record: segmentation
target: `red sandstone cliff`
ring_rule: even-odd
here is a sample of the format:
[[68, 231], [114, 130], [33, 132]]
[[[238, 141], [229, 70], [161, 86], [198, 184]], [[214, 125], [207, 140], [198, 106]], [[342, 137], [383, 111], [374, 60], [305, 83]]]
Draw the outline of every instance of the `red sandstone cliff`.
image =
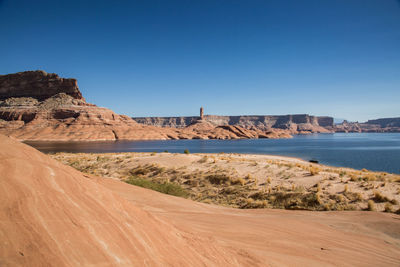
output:
[[15, 137], [21, 140], [97, 141], [102, 140], [141, 140], [192, 139], [227, 139], [250, 138], [272, 138], [291, 137], [287, 132], [278, 130], [269, 131], [245, 129], [241, 127], [220, 127], [210, 124], [204, 127], [204, 122], [195, 122], [190, 126], [182, 129], [157, 127], [138, 124], [130, 117], [116, 114], [111, 110], [87, 103], [82, 96], [75, 79], [64, 79], [55, 74], [49, 74], [43, 71], [29, 71], [13, 74], [0, 76], [0, 133]]

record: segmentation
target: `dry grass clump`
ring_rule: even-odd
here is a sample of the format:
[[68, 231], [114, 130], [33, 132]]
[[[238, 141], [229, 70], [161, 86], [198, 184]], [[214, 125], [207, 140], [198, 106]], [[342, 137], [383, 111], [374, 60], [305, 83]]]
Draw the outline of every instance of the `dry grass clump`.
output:
[[155, 176], [165, 172], [166, 168], [160, 166], [156, 164], [147, 164], [143, 166], [141, 165], [140, 165], [134, 168], [129, 171], [130, 174], [135, 176], [140, 175], [146, 175], [150, 174], [153, 176]]
[[374, 200], [377, 202], [385, 202], [390, 201], [390, 199], [383, 195], [378, 191], [375, 191], [374, 194]]
[[387, 212], [391, 213], [392, 211], [393, 213], [393, 208], [392, 204], [388, 203], [386, 203], [384, 207], [384, 211]]
[[197, 162], [200, 163], [206, 163], [208, 160], [208, 156], [204, 156]]
[[321, 169], [315, 166], [310, 166], [309, 169], [310, 175], [313, 176], [319, 174], [320, 170]]
[[352, 192], [348, 191], [344, 193], [344, 197], [345, 195], [349, 201], [352, 202], [358, 202], [363, 201], [363, 197], [361, 193], [356, 192]]
[[[248, 197], [255, 201], [258, 201], [256, 206], [260, 207], [259, 206], [260, 200], [264, 203], [260, 206], [269, 206], [273, 208], [295, 209], [300, 210], [323, 210], [322, 201], [320, 195], [317, 193], [310, 193], [294, 192], [290, 192], [287, 188], [276, 187], [273, 191], [265, 192], [257, 191]], [[243, 202], [240, 208], [253, 208], [255, 207], [254, 203]]]
[[237, 180], [232, 180], [231, 177], [223, 173], [215, 173], [217, 174], [212, 174], [205, 177], [205, 178], [213, 184], [220, 184], [227, 183], [231, 181], [235, 181]]
[[375, 204], [373, 200], [370, 200], [366, 203], [368, 204], [368, 208], [366, 208], [370, 211], [376, 211]]

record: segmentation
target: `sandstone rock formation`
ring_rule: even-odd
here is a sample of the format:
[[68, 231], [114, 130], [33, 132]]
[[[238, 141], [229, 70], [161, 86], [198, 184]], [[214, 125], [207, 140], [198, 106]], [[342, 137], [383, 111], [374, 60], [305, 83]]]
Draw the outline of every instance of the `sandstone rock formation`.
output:
[[395, 118], [385, 118], [372, 120], [368, 120], [368, 121], [363, 123], [343, 121], [343, 123], [335, 125], [334, 129], [336, 133], [337, 132], [400, 132], [400, 117]]
[[[278, 129], [272, 129], [268, 131], [264, 131], [256, 128], [248, 129], [238, 126], [226, 125], [216, 126], [207, 121], [202, 120], [194, 123], [180, 130], [182, 140], [186, 138], [191, 139], [245, 139], [268, 138], [290, 138], [292, 137], [287, 131]], [[188, 137], [193, 136], [190, 138]]]
[[28, 97], [40, 100], [44, 100], [59, 93], [64, 93], [71, 96], [76, 99], [83, 99], [81, 92], [79, 90], [76, 79], [68, 79], [60, 78], [57, 74], [47, 73], [44, 71], [27, 71], [6, 75], [0, 75], [0, 101], [12, 97]]
[[400, 127], [400, 117], [396, 117], [398, 118], [384, 118], [372, 120], [368, 120], [365, 124], [374, 125], [378, 125], [382, 128], [396, 127]]
[[[237, 126], [248, 129], [253, 129], [255, 128], [262, 131], [269, 131], [272, 129], [279, 129], [288, 130], [291, 134], [306, 133], [323, 133], [332, 132], [334, 126], [332, 117], [318, 117], [305, 114], [300, 114], [296, 115], [268, 116], [228, 116], [208, 115], [204, 115], [202, 119], [216, 126]], [[137, 122], [145, 125], [149, 125], [161, 127], [171, 127], [182, 128], [186, 127], [195, 121], [196, 121], [196, 117], [134, 117], [133, 119]]]
[[43, 71], [30, 71], [13, 74], [0, 76], [0, 133], [15, 137], [21, 140], [64, 141], [90, 141], [113, 140], [156, 140], [179, 139], [227, 139], [250, 138], [285, 138], [290, 136], [287, 132], [240, 129], [240, 126], [236, 126], [236, 130], [215, 125], [209, 125], [205, 128], [196, 124], [203, 122], [198, 116], [179, 123], [188, 127], [180, 129], [171, 127], [164, 128], [139, 124], [130, 117], [116, 114], [111, 110], [87, 103], [80, 92], [75, 79], [63, 79], [54, 74], [48, 74]]
[[[335, 125], [332, 117], [322, 116], [313, 116], [305, 114], [299, 114], [295, 115], [259, 116], [230, 116], [204, 115], [203, 120], [208, 122], [215, 126], [229, 126], [241, 127], [247, 129], [266, 131], [272, 131], [278, 129], [286, 130], [286, 133], [295, 134], [323, 133], [344, 132], [400, 132], [400, 118], [387, 118], [367, 121], [363, 123], [343, 121], [343, 123]], [[197, 117], [134, 117], [133, 119], [140, 124], [160, 127], [185, 128], [197, 121]]]

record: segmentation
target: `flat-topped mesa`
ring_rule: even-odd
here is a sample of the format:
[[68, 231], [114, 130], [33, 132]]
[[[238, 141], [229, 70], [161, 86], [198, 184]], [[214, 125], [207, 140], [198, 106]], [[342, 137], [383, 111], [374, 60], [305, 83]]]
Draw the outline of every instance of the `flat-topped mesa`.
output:
[[400, 117], [396, 117], [398, 118], [383, 118], [371, 120], [369, 120], [364, 124], [373, 124], [378, 125], [383, 128], [390, 127], [400, 127]]
[[78, 87], [76, 79], [70, 79], [60, 78], [57, 74], [51, 73], [47, 73], [41, 70], [35, 71], [28, 71], [5, 75], [0, 75], [0, 100], [7, 99], [13, 97], [30, 97], [42, 101], [60, 93], [64, 93], [76, 99], [84, 100], [84, 99]]
[[[233, 116], [205, 115], [199, 116], [204, 120], [216, 126], [226, 125], [239, 126], [248, 129], [257, 128], [261, 130], [268, 130], [272, 128], [285, 129], [289, 129], [293, 131], [316, 132], [323, 132], [330, 131], [334, 125], [332, 117], [320, 117], [303, 114], [296, 114], [292, 115], [255, 115]], [[171, 127], [182, 128], [186, 127], [192, 123], [197, 121], [197, 117], [135, 117], [132, 119], [141, 124], [164, 127]]]

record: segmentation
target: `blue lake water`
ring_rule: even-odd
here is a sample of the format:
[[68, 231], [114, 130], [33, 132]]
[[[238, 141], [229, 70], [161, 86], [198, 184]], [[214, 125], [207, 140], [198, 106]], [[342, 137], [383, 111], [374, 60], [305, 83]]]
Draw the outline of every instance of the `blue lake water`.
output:
[[232, 153], [267, 154], [288, 156], [301, 158], [305, 160], [316, 159], [321, 163], [327, 165], [349, 167], [357, 169], [365, 168], [370, 170], [391, 172], [392, 173], [400, 173], [400, 133], [337, 133], [329, 134], [298, 135], [291, 139], [264, 139], [222, 140], [169, 140], [147, 141], [123, 141], [101, 142], [26, 142], [30, 145], [45, 153], [66, 152], [100, 153], [115, 152], [161, 152], [165, 151], [182, 153], [186, 148], [192, 153], [217, 153], [221, 152]]

